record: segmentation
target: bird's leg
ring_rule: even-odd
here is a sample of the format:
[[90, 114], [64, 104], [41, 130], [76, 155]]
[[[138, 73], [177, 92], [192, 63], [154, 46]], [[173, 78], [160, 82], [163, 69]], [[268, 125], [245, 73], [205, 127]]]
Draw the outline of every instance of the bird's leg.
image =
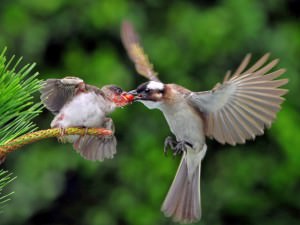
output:
[[169, 136], [165, 139], [164, 144], [164, 154], [167, 155], [168, 147], [170, 147], [174, 152], [174, 150], [176, 147], [178, 143], [173, 137]]
[[[102, 123], [102, 127], [111, 131], [112, 131], [112, 135], [114, 135], [115, 131], [115, 127], [112, 119], [108, 117], [107, 116], [104, 120], [103, 125]], [[111, 139], [111, 136], [105, 136], [102, 138], [107, 139]]]
[[89, 128], [87, 126], [85, 129], [84, 137], [87, 135], [88, 131]]
[[81, 134], [79, 138], [81, 141], [84, 141], [86, 137], [88, 132], [88, 128], [86, 127], [79, 127], [81, 128], [85, 128], [85, 131], [83, 137]]
[[63, 138], [65, 134], [66, 130], [66, 128], [61, 127], [57, 127], [59, 128], [59, 132], [60, 136], [58, 137], [57, 138], [59, 142], [64, 143], [64, 139]]
[[66, 131], [66, 128], [59, 127], [61, 128], [59, 128], [60, 130], [60, 136], [64, 136]]
[[188, 147], [193, 148], [193, 146], [190, 142], [182, 140], [183, 141], [178, 141], [173, 138], [174, 137], [169, 136], [165, 139], [164, 146], [164, 152], [166, 156], [168, 148], [169, 146], [172, 151], [173, 151], [173, 155], [176, 156], [176, 155], [181, 153], [187, 150], [187, 146], [190, 146]]
[[112, 119], [108, 117], [107, 117], [104, 119], [103, 128], [111, 130], [113, 133], [115, 130], [114, 124]]
[[173, 155], [176, 156], [176, 155], [181, 153], [187, 151], [187, 146], [188, 146], [192, 148], [193, 148], [193, 145], [192, 144], [188, 142], [183, 140], [184, 141], [178, 141], [174, 149], [172, 150], [174, 151]]

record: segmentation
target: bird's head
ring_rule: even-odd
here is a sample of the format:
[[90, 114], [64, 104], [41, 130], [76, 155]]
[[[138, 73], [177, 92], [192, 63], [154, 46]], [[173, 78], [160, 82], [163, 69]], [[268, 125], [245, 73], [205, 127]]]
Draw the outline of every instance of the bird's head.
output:
[[138, 88], [129, 92], [129, 93], [134, 95], [135, 96], [134, 100], [136, 101], [140, 101], [141, 102], [150, 109], [159, 108], [162, 103], [164, 99], [165, 89], [165, 84], [155, 81], [150, 81], [145, 83], [144, 83], [137, 87]]
[[124, 91], [119, 87], [115, 85], [107, 85], [103, 87], [102, 87], [101, 91], [102, 90], [106, 97], [106, 98], [115, 103], [117, 107], [121, 107], [126, 105], [129, 103], [133, 102], [134, 98], [134, 95]]

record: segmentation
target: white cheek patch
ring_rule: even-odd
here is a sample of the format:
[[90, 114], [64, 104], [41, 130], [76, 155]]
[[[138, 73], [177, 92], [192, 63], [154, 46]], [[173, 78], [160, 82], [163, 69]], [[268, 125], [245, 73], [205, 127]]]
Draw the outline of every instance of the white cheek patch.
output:
[[147, 86], [147, 88], [151, 89], [152, 90], [163, 90], [164, 88], [164, 84], [160, 82], [152, 81], [150, 81]]

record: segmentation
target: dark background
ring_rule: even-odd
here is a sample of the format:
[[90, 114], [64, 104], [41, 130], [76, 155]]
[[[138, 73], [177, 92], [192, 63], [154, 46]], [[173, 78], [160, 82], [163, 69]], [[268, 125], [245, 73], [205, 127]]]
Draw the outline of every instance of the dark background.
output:
[[[279, 225], [300, 224], [300, 129], [299, 125], [300, 65], [300, 2], [295, 0], [256, 0], [172, 1], [148, 0], [142, 1], [104, 0], [0, 0], [0, 48], [8, 47], [8, 55], [24, 56], [24, 62], [37, 62], [36, 70], [40, 72], [40, 79], [59, 78], [69, 75], [82, 77], [86, 82], [99, 86], [113, 83], [127, 90], [132, 89], [145, 80], [137, 75], [121, 44], [119, 32], [122, 19], [130, 19], [135, 25], [147, 53], [163, 81], [175, 82], [193, 90], [208, 90], [221, 80], [228, 69], [235, 69], [246, 53], [253, 52], [253, 62], [269, 51], [272, 57], [281, 59], [279, 66], [287, 69], [285, 76], [289, 79], [287, 100], [272, 127], [264, 136], [235, 147], [221, 145], [214, 141], [208, 141], [208, 151], [203, 164], [201, 185], [203, 217], [199, 224], [220, 225], [250, 224]], [[33, 144], [9, 155], [4, 167], [18, 177], [10, 186], [15, 193], [0, 218], [0, 225], [112, 225], [116, 224], [137, 225], [172, 224], [171, 219], [166, 219], [160, 211], [160, 207], [177, 168], [179, 157], [163, 157], [163, 140], [170, 132], [162, 114], [156, 110], [150, 111], [138, 103], [115, 111], [112, 115], [117, 128], [118, 144], [118, 153], [115, 158], [101, 163], [86, 161], [73, 151], [71, 144], [60, 144], [54, 139]], [[53, 116], [46, 109], [35, 121], [41, 129], [48, 128]]]

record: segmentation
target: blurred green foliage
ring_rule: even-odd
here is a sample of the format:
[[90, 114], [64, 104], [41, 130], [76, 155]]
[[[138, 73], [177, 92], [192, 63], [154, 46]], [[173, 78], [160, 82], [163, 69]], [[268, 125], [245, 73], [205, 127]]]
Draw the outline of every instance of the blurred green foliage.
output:
[[[209, 150], [203, 163], [201, 186], [203, 211], [203, 217], [199, 224], [262, 224], [266, 225], [299, 224], [300, 198], [299, 191], [300, 139], [299, 114], [300, 102], [298, 98], [300, 83], [299, 75], [300, 69], [300, 3], [294, 0], [259, 0], [170, 1], [148, 0], [141, 1], [103, 0], [50, 0], [46, 1], [32, 0], [2, 0], [0, 4], [0, 47], [7, 46], [10, 52], [24, 57], [28, 61], [36, 61], [41, 74], [40, 78], [59, 78], [68, 75], [79, 76], [88, 82], [100, 86], [110, 83], [119, 85], [126, 89], [131, 89], [145, 80], [137, 75], [120, 42], [119, 28], [122, 19], [131, 19], [140, 34], [145, 49], [163, 81], [177, 83], [194, 90], [207, 90], [222, 79], [227, 69], [235, 69], [246, 53], [251, 52], [255, 60], [266, 52], [271, 52], [273, 57], [280, 58], [280, 66], [288, 69], [284, 76], [290, 79], [287, 100], [272, 127], [264, 136], [237, 147], [223, 146], [213, 141], [208, 141]], [[0, 224], [29, 225], [45, 224], [52, 225], [73, 224], [77, 225], [126, 224], [134, 225], [173, 224], [160, 213], [160, 206], [176, 171], [180, 158], [164, 157], [162, 149], [164, 139], [170, 132], [161, 113], [157, 111], [149, 111], [140, 104], [135, 104], [113, 112], [119, 141], [118, 154], [114, 159], [99, 163], [85, 161], [67, 144], [60, 144], [55, 140], [44, 141], [27, 147], [21, 151], [10, 154], [5, 166], [19, 178], [10, 187], [16, 192], [0, 219]], [[36, 121], [41, 128], [48, 128], [53, 115], [45, 111]]]

